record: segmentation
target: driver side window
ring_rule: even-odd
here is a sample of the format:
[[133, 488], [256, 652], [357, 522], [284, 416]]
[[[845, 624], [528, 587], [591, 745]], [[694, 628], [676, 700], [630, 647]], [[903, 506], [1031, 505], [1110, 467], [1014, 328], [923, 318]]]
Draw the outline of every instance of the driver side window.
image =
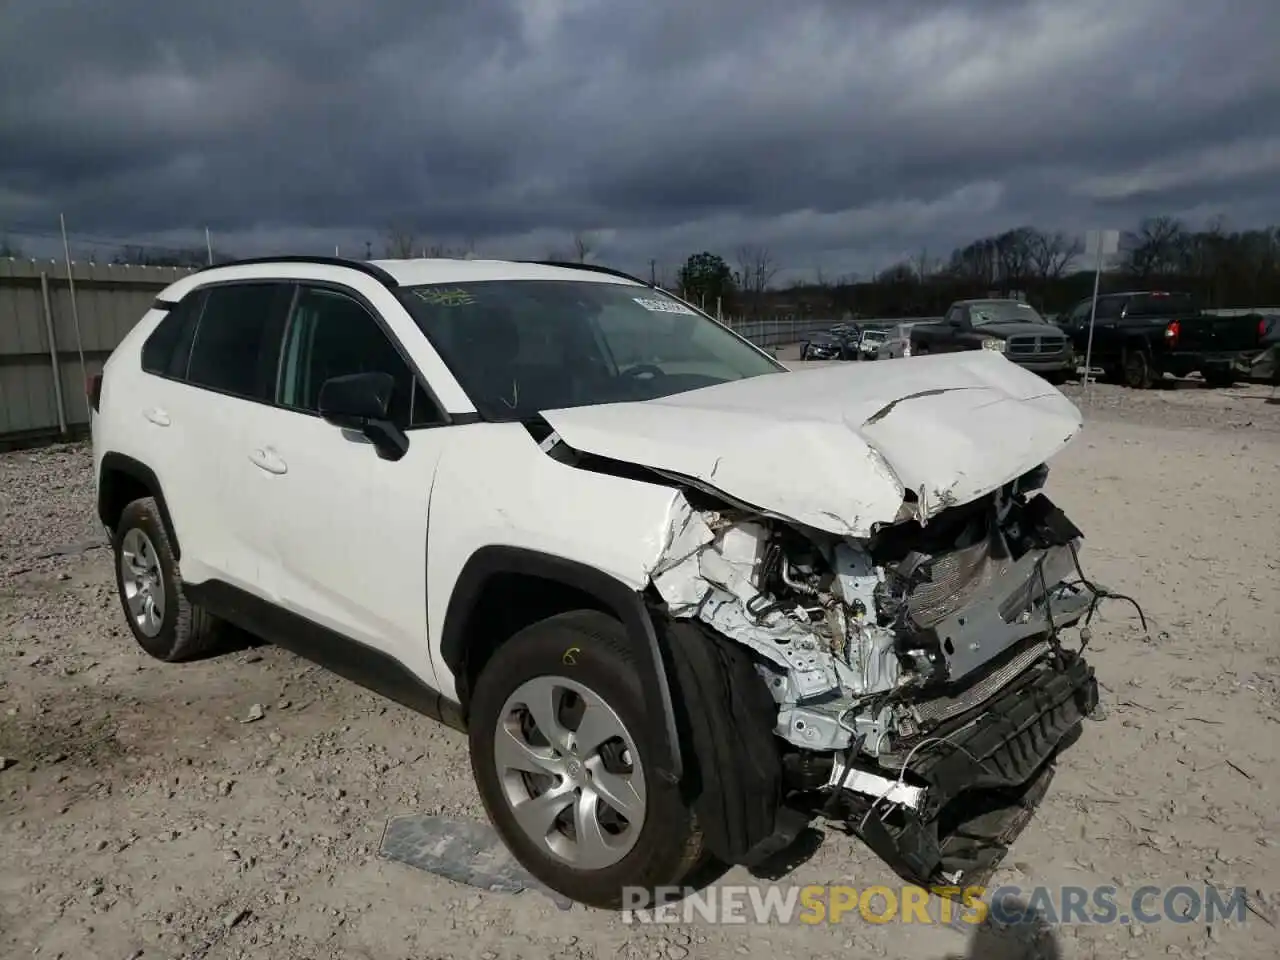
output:
[[1072, 329], [1087, 325], [1092, 309], [1092, 300], [1086, 300], [1076, 305], [1067, 316], [1065, 322], [1065, 326]]
[[328, 379], [349, 374], [375, 372], [392, 374], [396, 383], [391, 402], [391, 419], [403, 429], [440, 423], [442, 417], [400, 353], [374, 317], [360, 302], [343, 293], [326, 288], [302, 286], [287, 330], [277, 391], [277, 402], [291, 409], [316, 414], [321, 386]]

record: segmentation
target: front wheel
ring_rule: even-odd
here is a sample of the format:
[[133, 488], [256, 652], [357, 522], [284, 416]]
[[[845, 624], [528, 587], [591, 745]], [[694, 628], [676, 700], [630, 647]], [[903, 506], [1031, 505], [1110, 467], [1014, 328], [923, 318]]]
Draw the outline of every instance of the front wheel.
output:
[[[637, 669], [621, 623], [595, 611], [576, 611], [549, 618], [524, 629], [501, 646], [481, 672], [471, 703], [469, 733], [472, 768], [487, 814], [517, 860], [541, 883], [573, 900], [605, 909], [642, 905], [656, 887], [678, 885], [702, 859], [702, 833], [678, 786], [662, 780], [649, 764], [660, 719], [647, 717]], [[646, 897], [628, 896], [628, 888]]]

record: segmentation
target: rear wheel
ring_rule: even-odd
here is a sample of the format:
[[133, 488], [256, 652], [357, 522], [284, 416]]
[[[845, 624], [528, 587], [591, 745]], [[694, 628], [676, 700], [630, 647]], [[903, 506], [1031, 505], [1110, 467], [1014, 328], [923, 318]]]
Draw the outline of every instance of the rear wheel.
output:
[[623, 899], [627, 888], [652, 892], [656, 887], [678, 885], [702, 858], [702, 833], [678, 786], [660, 779], [649, 763], [660, 718], [647, 717], [637, 669], [621, 623], [599, 612], [577, 611], [552, 617], [526, 628], [502, 645], [480, 674], [471, 704], [469, 731], [471, 760], [477, 785], [489, 817], [517, 860], [544, 885], [578, 902], [610, 909], [636, 904], [636, 897]]
[[1150, 356], [1144, 348], [1140, 347], [1126, 348], [1122, 362], [1124, 381], [1126, 385], [1134, 389], [1148, 389], [1154, 384], [1156, 377], [1151, 361]]
[[125, 615], [136, 641], [151, 656], [167, 662], [177, 662], [196, 658], [209, 652], [218, 643], [217, 624], [211, 616], [189, 602], [183, 594], [181, 576], [156, 501], [149, 497], [131, 502], [122, 513], [113, 538], [117, 588]]

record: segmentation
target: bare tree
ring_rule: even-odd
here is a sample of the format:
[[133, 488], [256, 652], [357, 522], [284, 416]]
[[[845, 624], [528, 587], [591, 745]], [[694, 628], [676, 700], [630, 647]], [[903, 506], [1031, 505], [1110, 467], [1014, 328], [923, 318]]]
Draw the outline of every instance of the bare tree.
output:
[[416, 239], [415, 231], [403, 224], [396, 224], [387, 228], [384, 234], [385, 255], [390, 259], [409, 259], [415, 257], [415, 251], [421, 248]]
[[595, 239], [592, 233], [585, 231], [575, 231], [572, 236], [572, 244], [575, 262], [586, 263], [595, 252]]
[[767, 289], [778, 271], [778, 267], [767, 247], [760, 245], [743, 245], [738, 248], [736, 255], [738, 267], [738, 282], [741, 289], [754, 295], [758, 299]]
[[1001, 280], [1006, 290], [1015, 289], [1025, 282], [1030, 272], [1031, 254], [1035, 232], [1031, 227], [1019, 227], [1002, 233], [995, 238], [995, 248]]
[[1055, 280], [1061, 278], [1072, 263], [1083, 252], [1083, 245], [1078, 237], [1071, 237], [1061, 231], [1050, 234], [1034, 230], [1029, 238], [1029, 262], [1037, 277], [1043, 280]]
[[913, 286], [919, 281], [915, 262], [904, 260], [885, 269], [876, 274], [875, 283], [891, 286]]
[[432, 244], [421, 247], [421, 255], [426, 258], [449, 259], [463, 259], [475, 253], [475, 240], [469, 238], [460, 246], [452, 246], [444, 244]]
[[914, 263], [915, 270], [918, 278], [922, 283], [927, 281], [934, 272], [934, 264], [929, 255], [927, 247], [921, 249]]
[[994, 285], [998, 278], [999, 266], [995, 239], [987, 237], [976, 240], [953, 252], [948, 270], [952, 276], [972, 286], [985, 288]]
[[1170, 273], [1177, 270], [1185, 253], [1185, 229], [1179, 221], [1171, 217], [1161, 216], [1144, 220], [1137, 231], [1128, 237], [1130, 247], [1128, 268], [1136, 277], [1145, 278], [1153, 275]]

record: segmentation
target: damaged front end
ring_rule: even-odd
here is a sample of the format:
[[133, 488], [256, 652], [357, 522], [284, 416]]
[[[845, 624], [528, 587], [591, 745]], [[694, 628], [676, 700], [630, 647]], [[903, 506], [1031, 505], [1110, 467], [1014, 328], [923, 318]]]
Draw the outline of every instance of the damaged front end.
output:
[[977, 882], [992, 870], [1048, 785], [1053, 759], [1079, 733], [1081, 721], [1097, 705], [1097, 683], [1080, 650], [1064, 649], [1062, 631], [1091, 615], [1100, 593], [1080, 571], [1077, 553], [1082, 534], [1041, 491], [1048, 469], [1042, 465], [985, 497], [943, 510], [924, 523], [916, 517], [878, 526], [867, 539], [844, 537], [742, 509], [688, 506], [675, 523], [651, 579], [671, 619], [696, 622], [748, 650], [774, 701], [789, 795], [809, 798], [816, 811], [849, 824], [877, 854], [912, 882], [941, 886]]

